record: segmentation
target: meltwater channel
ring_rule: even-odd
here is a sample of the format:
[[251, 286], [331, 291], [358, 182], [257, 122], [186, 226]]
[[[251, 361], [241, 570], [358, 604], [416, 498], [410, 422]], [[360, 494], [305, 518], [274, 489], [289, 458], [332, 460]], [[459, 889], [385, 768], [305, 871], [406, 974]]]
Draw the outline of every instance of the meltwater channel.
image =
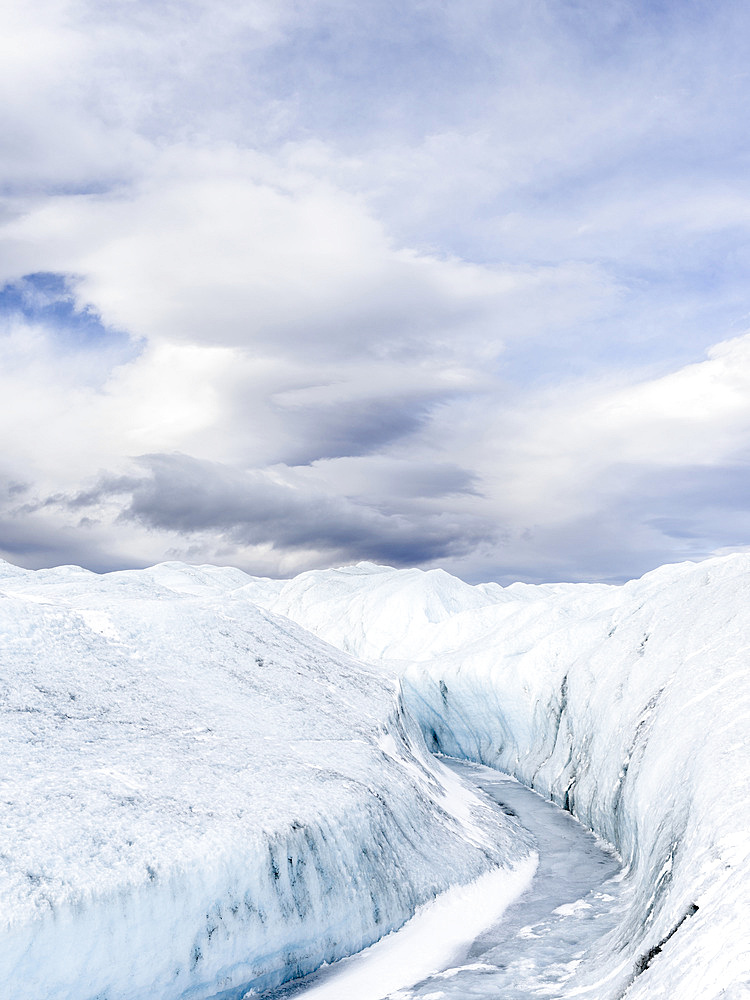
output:
[[[507, 775], [484, 766], [444, 758], [448, 766], [483, 790], [503, 812], [514, 814], [529, 833], [539, 862], [526, 890], [472, 940], [464, 940], [462, 903], [466, 900], [459, 894], [453, 913], [437, 902], [424, 908], [410, 923], [364, 951], [263, 995], [263, 1000], [463, 1000], [470, 998], [518, 999], [532, 997], [595, 996], [595, 992], [574, 988], [573, 981], [578, 964], [615, 923], [625, 889], [621, 864], [616, 854], [565, 811]], [[421, 958], [426, 953], [434, 954], [436, 938], [441, 939], [444, 959], [425, 975]]]

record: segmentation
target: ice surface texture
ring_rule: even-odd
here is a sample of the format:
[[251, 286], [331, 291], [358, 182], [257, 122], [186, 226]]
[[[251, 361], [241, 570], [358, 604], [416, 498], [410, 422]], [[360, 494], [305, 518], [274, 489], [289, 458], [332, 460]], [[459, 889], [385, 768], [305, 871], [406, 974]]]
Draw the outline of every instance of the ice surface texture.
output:
[[750, 556], [741, 554], [694, 564], [669, 565], [625, 586], [561, 585], [470, 588], [445, 574], [390, 570], [365, 564], [341, 570], [309, 573], [263, 593], [259, 581], [255, 597], [358, 656], [404, 670], [404, 696], [432, 748], [504, 769], [571, 811], [620, 851], [628, 867], [628, 903], [613, 930], [577, 966], [563, 996], [636, 1000], [737, 1000], [750, 995], [750, 772]]
[[3, 996], [19, 1000], [170, 1000], [174, 998], [241, 997], [249, 986], [267, 987], [364, 947], [406, 920], [417, 906], [452, 883], [470, 881], [492, 866], [518, 862], [530, 852], [510, 817], [502, 820], [428, 755], [418, 729], [403, 712], [394, 682], [323, 643], [293, 623], [252, 606], [246, 586], [273, 598], [279, 587], [232, 570], [166, 565], [143, 571], [98, 576], [73, 567], [30, 573], [0, 563], [0, 754], [0, 982]]

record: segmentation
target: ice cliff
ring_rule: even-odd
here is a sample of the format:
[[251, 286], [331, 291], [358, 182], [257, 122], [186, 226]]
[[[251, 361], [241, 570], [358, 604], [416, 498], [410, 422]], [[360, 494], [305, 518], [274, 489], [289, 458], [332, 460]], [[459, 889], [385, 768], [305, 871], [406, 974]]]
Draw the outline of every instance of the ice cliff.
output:
[[403, 673], [403, 695], [432, 749], [504, 769], [569, 810], [619, 850], [628, 867], [626, 901], [616, 925], [592, 954], [576, 957], [567, 995], [602, 1000], [737, 1000], [750, 995], [750, 933], [746, 914], [750, 887], [750, 555], [739, 554], [696, 564], [666, 566], [624, 586], [560, 585], [471, 588], [441, 572], [399, 571], [368, 565], [305, 574], [284, 584], [247, 584], [245, 592], [357, 656]]
[[427, 748], [503, 768], [567, 809], [619, 850], [628, 870], [612, 926], [587, 953], [573, 956], [562, 996], [606, 1000], [734, 1000], [750, 996], [750, 938], [745, 912], [750, 894], [750, 554], [668, 567], [623, 585], [470, 586], [442, 572], [398, 571], [370, 564], [310, 573], [286, 582], [254, 579], [237, 570], [167, 564], [140, 571], [99, 576], [70, 566], [32, 574], [0, 562], [0, 745], [4, 767], [0, 779], [0, 982], [13, 1000], [197, 1000], [219, 995], [232, 1000], [353, 952], [403, 923], [419, 904], [452, 883], [467, 882], [493, 866], [505, 866], [509, 886], [521, 890], [530, 844], [512, 817], [494, 814], [429, 755]]
[[0, 562], [0, 755], [0, 980], [2, 995], [15, 1000], [163, 1000], [242, 997], [362, 948], [409, 918], [415, 907], [452, 883], [469, 881], [494, 866], [506, 866], [508, 885], [520, 891], [526, 877], [513, 870], [530, 852], [512, 817], [499, 816], [429, 755], [393, 681], [316, 639], [293, 622], [254, 607], [244, 589], [250, 585], [272, 596], [278, 589], [235, 571], [168, 564], [148, 570], [99, 576], [71, 566], [31, 573]]

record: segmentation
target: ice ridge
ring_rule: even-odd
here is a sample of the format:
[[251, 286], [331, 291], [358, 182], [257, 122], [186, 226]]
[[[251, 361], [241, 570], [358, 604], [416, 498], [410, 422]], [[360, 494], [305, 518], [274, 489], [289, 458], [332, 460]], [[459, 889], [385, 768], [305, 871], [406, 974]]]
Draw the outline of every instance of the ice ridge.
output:
[[[750, 555], [740, 554], [704, 561], [666, 566], [622, 587], [573, 584], [475, 588], [472, 598], [461, 600], [472, 587], [414, 571], [380, 571], [351, 580], [342, 570], [321, 571], [288, 582], [269, 604], [329, 641], [402, 676], [404, 697], [432, 749], [500, 768], [548, 796], [617, 848], [627, 866], [627, 902], [614, 928], [591, 953], [578, 959], [561, 996], [611, 1000], [730, 1000], [750, 996], [750, 934], [744, 912], [750, 891], [750, 742], [747, 735], [750, 716]], [[438, 603], [447, 613], [436, 616], [430, 612]]]
[[[452, 884], [470, 881], [494, 866], [510, 870], [530, 853], [511, 818], [499, 816], [432, 758], [390, 679], [330, 647], [290, 621], [255, 607], [243, 592], [250, 579], [238, 571], [174, 565], [102, 576], [71, 568], [31, 573], [0, 565], [0, 629], [4, 647], [0, 671], [0, 899], [0, 979], [5, 995], [16, 1000], [199, 1000], [219, 995], [235, 1000], [356, 951], [403, 923], [419, 905]], [[277, 590], [270, 581], [257, 581], [268, 597]]]

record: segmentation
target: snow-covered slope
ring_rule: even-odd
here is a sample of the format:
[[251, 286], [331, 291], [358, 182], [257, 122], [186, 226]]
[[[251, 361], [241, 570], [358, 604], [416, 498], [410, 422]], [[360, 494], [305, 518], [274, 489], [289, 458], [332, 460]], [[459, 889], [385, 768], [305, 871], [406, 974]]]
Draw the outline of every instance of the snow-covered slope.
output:
[[381, 659], [394, 656], [408, 658], [417, 654], [426, 627], [446, 621], [466, 610], [481, 608], [503, 599], [504, 591], [500, 587], [481, 589], [470, 586], [441, 570], [424, 571], [413, 569], [397, 571], [368, 562], [335, 570], [310, 571], [284, 583], [255, 578], [244, 587], [242, 593], [253, 601], [301, 623], [333, 644], [363, 659]]
[[[264, 600], [328, 640], [370, 661], [385, 657], [404, 671], [404, 694], [431, 747], [507, 770], [569, 809], [620, 850], [629, 867], [629, 904], [596, 953], [578, 957], [565, 995], [636, 1000], [733, 1000], [750, 995], [750, 932], [746, 914], [750, 885], [750, 555], [737, 555], [696, 564], [669, 565], [623, 587], [572, 585], [471, 588], [444, 575], [367, 566], [304, 574]], [[445, 996], [460, 995], [460, 985], [444, 985]]]
[[394, 683], [317, 640], [296, 625], [252, 606], [243, 588], [274, 595], [280, 587], [234, 571], [168, 564], [145, 571], [96, 575], [71, 566], [31, 574], [0, 562], [0, 901], [0, 982], [3, 996], [18, 1000], [164, 1000], [243, 995], [248, 987], [265, 987], [357, 950], [408, 919], [415, 907], [452, 883], [469, 881], [494, 865], [508, 865], [508, 887], [520, 892], [525, 876], [509, 869], [530, 852], [512, 817], [500, 817], [427, 754], [419, 732], [402, 710]]

